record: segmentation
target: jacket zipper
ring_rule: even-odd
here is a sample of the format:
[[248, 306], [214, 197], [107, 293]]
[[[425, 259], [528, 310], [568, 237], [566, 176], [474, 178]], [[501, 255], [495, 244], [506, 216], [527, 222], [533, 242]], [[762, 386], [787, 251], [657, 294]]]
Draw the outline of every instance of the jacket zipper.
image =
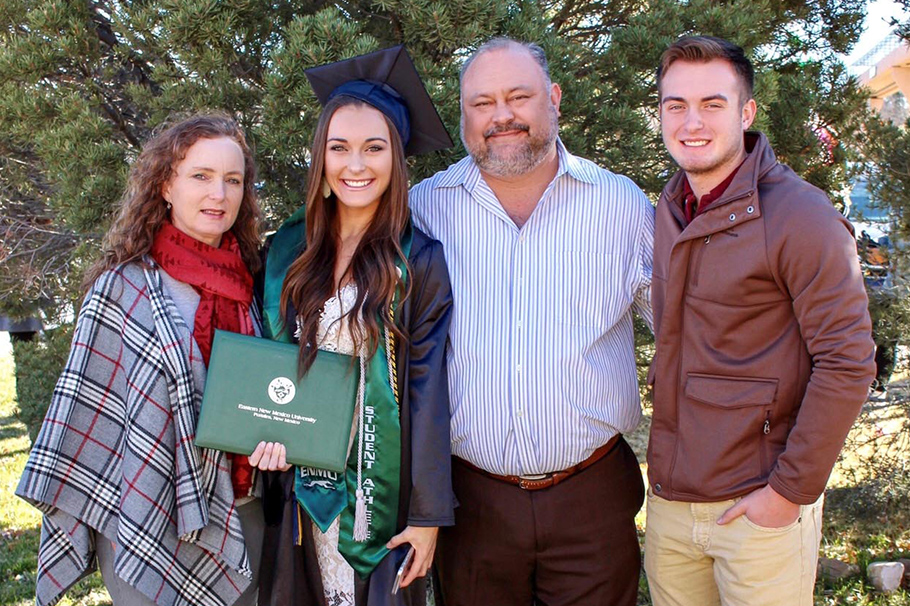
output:
[[[665, 492], [662, 492], [662, 496], [669, 499], [672, 498], [673, 490], [673, 480], [677, 458], [679, 451], [679, 394], [680, 388], [679, 384], [682, 366], [682, 357], [677, 357], [676, 382], [676, 396], [674, 405], [676, 406], [676, 423], [674, 449], [665, 483]], [[695, 276], [692, 285], [697, 286], [697, 274], [701, 261], [701, 257], [704, 251], [704, 246], [698, 252], [695, 264]], [[685, 333], [685, 317], [683, 313], [678, 333], [681, 335]], [[704, 242], [705, 245], [709, 244], [711, 239], [711, 233], [705, 237]], [[672, 247], [671, 249], [671, 259], [672, 257]]]
[[766, 437], [770, 432], [771, 427], [770, 420], [771, 411], [766, 409], [766, 414], [762, 430], [762, 434], [760, 437], [760, 461], [761, 473], [763, 478], [767, 475], [768, 471], [766, 463], [766, 455], [767, 447], [766, 443], [767, 439]]
[[700, 267], [705, 248], [710, 242], [712, 237], [710, 234], [704, 238], [704, 244], [697, 252], [694, 265], [693, 277], [691, 283], [693, 287], [697, 287], [700, 270]]

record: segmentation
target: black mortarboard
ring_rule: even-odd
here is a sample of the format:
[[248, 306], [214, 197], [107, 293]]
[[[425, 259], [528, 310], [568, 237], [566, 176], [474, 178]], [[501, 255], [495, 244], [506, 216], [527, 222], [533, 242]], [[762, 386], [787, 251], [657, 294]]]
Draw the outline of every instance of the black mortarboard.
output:
[[352, 58], [309, 69], [305, 73], [321, 104], [325, 105], [330, 99], [340, 95], [352, 96], [374, 106], [390, 119], [401, 136], [407, 155], [416, 155], [450, 147], [453, 143], [403, 44]]

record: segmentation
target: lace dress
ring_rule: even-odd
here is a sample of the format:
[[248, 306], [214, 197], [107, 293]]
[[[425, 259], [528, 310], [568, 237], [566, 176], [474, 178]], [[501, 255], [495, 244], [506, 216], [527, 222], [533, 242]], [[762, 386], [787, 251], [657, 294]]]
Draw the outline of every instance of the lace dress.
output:
[[[342, 556], [338, 550], [340, 516], [332, 522], [325, 534], [313, 523], [312, 528], [320, 571], [328, 606], [354, 606], [354, 570]], [[340, 289], [338, 293], [325, 302], [317, 333], [318, 349], [350, 355], [354, 355], [354, 344], [347, 320], [339, 321], [344, 311], [353, 308], [357, 292], [355, 285], [349, 284]], [[355, 437], [359, 410], [355, 408], [348, 453]]]

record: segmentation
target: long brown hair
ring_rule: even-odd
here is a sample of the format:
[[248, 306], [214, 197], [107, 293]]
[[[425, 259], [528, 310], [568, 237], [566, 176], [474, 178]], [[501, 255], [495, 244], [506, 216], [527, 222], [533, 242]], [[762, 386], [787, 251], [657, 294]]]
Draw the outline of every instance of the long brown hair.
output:
[[200, 139], [230, 138], [240, 146], [244, 159], [243, 195], [237, 217], [231, 230], [238, 241], [242, 258], [252, 273], [261, 267], [258, 252], [260, 244], [259, 227], [261, 215], [255, 192], [256, 168], [252, 153], [241, 128], [229, 115], [220, 113], [195, 115], [175, 122], [165, 123], [144, 146], [130, 170], [127, 188], [119, 202], [119, 212], [103, 241], [101, 258], [88, 270], [82, 286], [86, 289], [104, 272], [118, 265], [138, 260], [150, 251], [155, 237], [161, 226], [169, 218], [166, 203], [162, 196], [162, 187], [171, 177], [177, 164], [185, 157], [188, 149]]
[[[402, 141], [394, 125], [383, 114], [391, 135], [390, 147], [393, 155], [391, 180], [388, 187], [382, 195], [376, 212], [360, 241], [342, 279], [350, 278], [357, 288], [356, 301], [341, 319], [350, 327], [356, 351], [362, 351], [368, 358], [374, 354], [380, 342], [383, 327], [402, 340], [408, 338], [395, 324], [389, 313], [395, 294], [403, 285], [396, 267], [396, 260], [407, 262], [400, 245], [400, 239], [409, 219], [407, 200], [408, 182], [406, 161]], [[315, 129], [306, 197], [306, 250], [290, 265], [283, 284], [280, 300], [282, 319], [285, 324], [297, 322], [301, 328], [299, 362], [302, 374], [308, 370], [316, 356], [318, 326], [325, 301], [335, 294], [335, 264], [338, 253], [339, 235], [338, 202], [333, 192], [327, 199], [321, 192], [329, 123], [337, 110], [345, 106], [363, 106], [363, 101], [340, 95], [326, 104]], [[297, 312], [297, 318], [285, 318], [289, 302]], [[362, 330], [358, 328], [358, 318], [362, 318]], [[402, 300], [408, 295], [402, 291]]]

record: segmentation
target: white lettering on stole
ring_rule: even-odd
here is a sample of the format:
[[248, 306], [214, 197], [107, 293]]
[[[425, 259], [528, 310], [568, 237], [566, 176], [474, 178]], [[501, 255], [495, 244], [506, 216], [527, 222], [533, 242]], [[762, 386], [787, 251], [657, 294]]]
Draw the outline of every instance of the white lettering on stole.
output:
[[374, 407], [367, 404], [364, 408], [364, 422], [363, 426], [364, 450], [363, 462], [367, 469], [371, 469], [376, 460], [375, 444], [376, 436], [376, 427], [373, 420], [375, 415]]
[[340, 478], [338, 473], [322, 469], [315, 468], [309, 467], [302, 467], [303, 471], [305, 475], [313, 477], [320, 477], [329, 479], [333, 481], [336, 481]]

